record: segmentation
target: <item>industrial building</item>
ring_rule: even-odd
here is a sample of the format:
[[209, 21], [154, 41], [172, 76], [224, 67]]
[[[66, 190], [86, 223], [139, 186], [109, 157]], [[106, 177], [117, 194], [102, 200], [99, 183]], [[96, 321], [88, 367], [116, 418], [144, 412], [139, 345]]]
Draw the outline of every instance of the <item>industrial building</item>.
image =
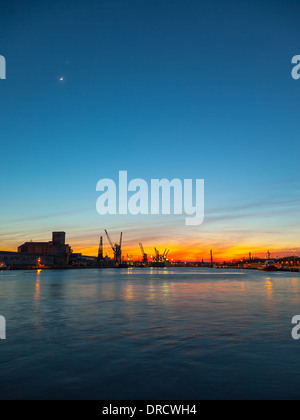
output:
[[46, 242], [27, 242], [22, 245], [18, 247], [18, 252], [24, 255], [52, 256], [53, 256], [54, 265], [59, 266], [64, 266], [69, 264], [69, 259], [72, 252], [71, 247], [65, 243], [65, 232], [52, 232], [52, 241]]
[[72, 251], [71, 247], [65, 243], [65, 232], [52, 232], [52, 241], [46, 242], [32, 242], [34, 241], [27, 242], [18, 247], [18, 252], [0, 251], [0, 262], [3, 262], [7, 265], [14, 268], [18, 268], [42, 266], [53, 267], [63, 267], [68, 265]]
[[54, 266], [54, 256], [26, 254], [23, 254], [18, 252], [0, 251], [0, 263], [3, 262], [8, 266], [14, 268], [23, 268], [41, 266], [45, 266], [50, 267]]

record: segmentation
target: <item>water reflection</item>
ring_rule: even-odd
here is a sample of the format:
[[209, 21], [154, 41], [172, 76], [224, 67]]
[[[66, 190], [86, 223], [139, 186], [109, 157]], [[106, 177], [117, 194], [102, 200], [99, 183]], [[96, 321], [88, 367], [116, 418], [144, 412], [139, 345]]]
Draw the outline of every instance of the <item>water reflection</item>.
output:
[[35, 290], [34, 297], [35, 303], [37, 303], [38, 305], [40, 298], [40, 274], [41, 270], [38, 270], [35, 284]]
[[130, 301], [134, 300], [135, 296], [134, 291], [134, 287], [132, 283], [131, 282], [127, 282], [124, 289], [124, 295], [123, 295], [125, 300]]
[[273, 286], [273, 282], [272, 284], [271, 278], [267, 278], [265, 282], [267, 297], [267, 303], [270, 304], [274, 304], [274, 299], [273, 295], [274, 293]]
[[36, 273], [35, 289], [34, 296], [34, 317], [35, 329], [37, 333], [40, 332], [41, 328], [41, 315], [39, 307], [40, 301], [40, 291], [41, 293], [40, 286], [40, 281], [42, 269], [38, 269]]
[[1, 377], [7, 386], [0, 388], [0, 399], [8, 396], [18, 398], [74, 398], [133, 399], [191, 399], [217, 397], [223, 398], [256, 397], [290, 398], [300, 385], [299, 344], [290, 339], [290, 318], [299, 312], [300, 276], [295, 273], [269, 273], [237, 271], [154, 269], [108, 270], [48, 270], [5, 273], [1, 278], [0, 308], [10, 321], [10, 338], [0, 350]]

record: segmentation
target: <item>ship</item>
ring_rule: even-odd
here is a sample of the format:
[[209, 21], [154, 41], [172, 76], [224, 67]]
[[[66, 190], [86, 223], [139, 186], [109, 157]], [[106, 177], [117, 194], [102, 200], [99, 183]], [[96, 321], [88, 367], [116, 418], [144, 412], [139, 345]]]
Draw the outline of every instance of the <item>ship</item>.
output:
[[273, 260], [267, 260], [265, 263], [264, 267], [261, 269], [264, 271], [278, 271], [278, 269], [275, 264], [275, 261]]
[[154, 261], [150, 263], [150, 267], [157, 268], [162, 268], [166, 267], [166, 263], [164, 262], [162, 262]]

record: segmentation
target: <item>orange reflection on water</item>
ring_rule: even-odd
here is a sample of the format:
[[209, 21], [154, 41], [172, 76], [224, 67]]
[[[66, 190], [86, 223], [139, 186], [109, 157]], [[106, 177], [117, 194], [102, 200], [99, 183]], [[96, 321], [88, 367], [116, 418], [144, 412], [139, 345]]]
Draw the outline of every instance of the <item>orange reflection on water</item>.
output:
[[40, 269], [38, 270], [37, 271], [37, 276], [35, 285], [35, 289], [34, 300], [37, 302], [39, 302], [40, 298], [40, 273], [43, 271]]
[[267, 299], [268, 303], [274, 303], [274, 289], [272, 281], [271, 283], [271, 278], [267, 278], [265, 283], [267, 295]]
[[132, 283], [127, 283], [125, 289], [124, 295], [124, 299], [129, 301], [133, 301], [134, 299], [133, 287]]
[[35, 285], [35, 290], [34, 297], [35, 307], [34, 311], [35, 317], [34, 315], [35, 321], [36, 330], [38, 333], [41, 329], [41, 320], [39, 308], [40, 298], [40, 275], [42, 271], [43, 270], [39, 269], [37, 271], [37, 275]]

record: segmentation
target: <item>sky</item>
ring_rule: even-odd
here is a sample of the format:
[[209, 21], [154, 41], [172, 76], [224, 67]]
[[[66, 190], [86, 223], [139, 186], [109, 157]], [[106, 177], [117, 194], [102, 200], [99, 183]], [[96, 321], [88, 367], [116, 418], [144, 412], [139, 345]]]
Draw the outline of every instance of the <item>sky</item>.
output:
[[[0, 53], [7, 61], [7, 80], [0, 80], [0, 140], [1, 148], [0, 181], [0, 249], [13, 251], [26, 240], [51, 240], [51, 231], [64, 230], [74, 251], [90, 255], [96, 255], [100, 236], [106, 228], [114, 241], [124, 232], [124, 254], [141, 257], [138, 245], [140, 241], [150, 256], [155, 245], [161, 251], [170, 247], [170, 259], [209, 259], [210, 248], [219, 261], [248, 255], [265, 256], [269, 249], [273, 255], [291, 255], [294, 248], [300, 255], [299, 124], [300, 81], [291, 77], [292, 57], [300, 54], [300, 6], [298, 1], [151, 0], [30, 1], [2, 0], [0, 7]], [[104, 178], [117, 179], [120, 170], [127, 170], [129, 179], [140, 178], [149, 181], [156, 178], [205, 179], [205, 220], [201, 226], [185, 226], [184, 216], [101, 216], [96, 212], [97, 180]], [[104, 250], [111, 254], [106, 240]]]

